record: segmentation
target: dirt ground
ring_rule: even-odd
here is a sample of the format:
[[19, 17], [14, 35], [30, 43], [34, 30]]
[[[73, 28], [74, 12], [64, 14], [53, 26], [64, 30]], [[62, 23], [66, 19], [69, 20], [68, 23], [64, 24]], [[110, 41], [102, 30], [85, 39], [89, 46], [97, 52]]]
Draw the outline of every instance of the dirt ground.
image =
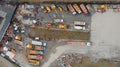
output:
[[90, 34], [91, 33], [87, 32], [73, 31], [61, 30], [46, 29], [40, 28], [30, 28], [29, 30], [29, 34], [33, 37], [37, 36], [38, 37], [42, 38], [42, 39], [46, 38], [57, 39], [72, 39], [85, 40], [89, 40], [90, 36]]
[[83, 56], [82, 60], [79, 64], [77, 63], [72, 63], [72, 67], [118, 67], [116, 63], [110, 63], [109, 61], [105, 60], [99, 60], [99, 61], [95, 63], [91, 61], [89, 57], [85, 56]]

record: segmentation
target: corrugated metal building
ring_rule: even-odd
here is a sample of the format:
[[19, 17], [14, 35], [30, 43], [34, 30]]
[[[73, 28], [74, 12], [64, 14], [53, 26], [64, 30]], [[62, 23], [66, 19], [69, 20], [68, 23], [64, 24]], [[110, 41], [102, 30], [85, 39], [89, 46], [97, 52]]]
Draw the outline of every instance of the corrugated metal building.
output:
[[16, 8], [17, 7], [13, 6], [4, 4], [1, 5], [0, 3], [0, 18], [1, 16], [0, 25], [0, 41], [1, 41], [8, 27], [13, 16], [14, 12]]

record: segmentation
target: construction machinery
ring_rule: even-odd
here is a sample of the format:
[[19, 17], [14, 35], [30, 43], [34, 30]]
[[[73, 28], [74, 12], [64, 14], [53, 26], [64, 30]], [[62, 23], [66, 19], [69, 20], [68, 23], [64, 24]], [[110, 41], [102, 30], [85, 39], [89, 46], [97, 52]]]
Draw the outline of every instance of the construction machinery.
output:
[[21, 35], [17, 35], [16, 34], [15, 39], [21, 41], [22, 40], [22, 36]]
[[67, 29], [67, 25], [65, 24], [58, 24], [58, 28], [61, 29]]

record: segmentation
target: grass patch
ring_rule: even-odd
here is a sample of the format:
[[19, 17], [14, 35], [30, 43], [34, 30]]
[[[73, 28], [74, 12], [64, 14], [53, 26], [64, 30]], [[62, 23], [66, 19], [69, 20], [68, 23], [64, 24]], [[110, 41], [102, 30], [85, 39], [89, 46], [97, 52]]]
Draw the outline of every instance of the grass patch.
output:
[[29, 31], [29, 35], [33, 37], [39, 37], [43, 39], [45, 38], [58, 39], [71, 39], [84, 40], [89, 40], [90, 38], [90, 32], [87, 32], [75, 31], [61, 30], [48, 29], [38, 28], [30, 28]]

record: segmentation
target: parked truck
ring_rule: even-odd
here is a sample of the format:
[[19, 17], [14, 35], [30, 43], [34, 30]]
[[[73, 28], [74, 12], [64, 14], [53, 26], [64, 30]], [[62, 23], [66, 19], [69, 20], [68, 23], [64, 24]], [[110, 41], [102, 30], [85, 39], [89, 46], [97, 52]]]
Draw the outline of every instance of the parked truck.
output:
[[86, 7], [91, 15], [94, 13], [94, 9], [93, 8], [90, 4], [87, 4]]
[[37, 45], [44, 46], [48, 43], [44, 42], [38, 41], [32, 40], [32, 44]]
[[33, 59], [35, 60], [31, 59], [27, 60], [29, 61], [29, 64], [36, 65], [40, 65], [40, 61], [38, 60]]
[[76, 12], [72, 6], [73, 5], [69, 4], [67, 6], [70, 12], [74, 15], [76, 14]]
[[84, 13], [84, 14], [88, 14], [88, 12], [84, 4], [80, 4], [80, 7]]
[[43, 55], [28, 55], [28, 59], [37, 59], [40, 60], [38, 59], [42, 60], [43, 59]]
[[81, 13], [82, 13], [81, 9], [79, 8], [77, 4], [73, 4], [74, 9], [80, 14]]
[[31, 50], [30, 48], [29, 53], [29, 54], [40, 55], [38, 54], [43, 54], [44, 52], [43, 51]]
[[27, 48], [35, 50], [44, 50], [44, 47], [39, 45], [28, 44], [27, 47]]
[[14, 43], [19, 45], [22, 46], [25, 44], [21, 41], [17, 40], [13, 40]]
[[83, 30], [85, 30], [85, 25], [87, 24], [83, 21], [74, 21], [74, 29]]
[[93, 44], [89, 41], [81, 41], [77, 42], [73, 41], [68, 41], [67, 44], [70, 45], [74, 45], [87, 46], [91, 46]]

